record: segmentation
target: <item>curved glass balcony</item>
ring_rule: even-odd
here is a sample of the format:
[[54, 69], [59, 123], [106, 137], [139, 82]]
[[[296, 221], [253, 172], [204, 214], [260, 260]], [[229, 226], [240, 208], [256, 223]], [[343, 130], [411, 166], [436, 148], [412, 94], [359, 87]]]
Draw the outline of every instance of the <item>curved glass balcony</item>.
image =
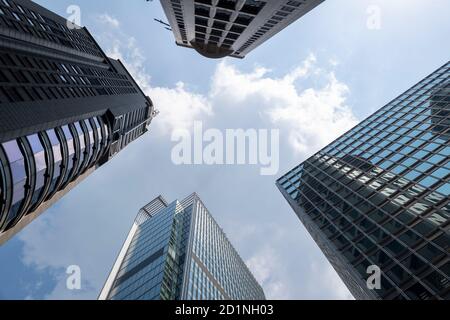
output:
[[47, 136], [51, 146], [51, 150], [53, 165], [53, 172], [50, 185], [48, 195], [52, 196], [57, 190], [62, 181], [63, 175], [62, 163], [63, 159], [62, 154], [62, 146], [60, 142], [54, 129], [47, 131], [43, 134]]
[[29, 145], [32, 155], [28, 155], [30, 159], [30, 163], [33, 160], [34, 164], [35, 184], [30, 206], [31, 208], [35, 208], [36, 205], [40, 204], [45, 197], [49, 186], [50, 181], [48, 173], [49, 154], [47, 153], [41, 140], [38, 134], [36, 134], [26, 137], [26, 141]]
[[20, 148], [17, 140], [13, 140], [2, 144], [6, 157], [7, 162], [6, 165], [12, 180], [12, 185], [11, 189], [6, 191], [12, 193], [11, 201], [11, 205], [4, 224], [6, 227], [24, 212], [28, 189], [25, 188], [29, 179], [27, 172], [28, 170], [25, 158]]
[[0, 231], [5, 231], [18, 223], [23, 216], [36, 210], [43, 202], [51, 199], [57, 192], [62, 190], [71, 182], [75, 180], [88, 169], [96, 165], [101, 157], [107, 153], [110, 144], [111, 132], [109, 125], [100, 117], [91, 118], [34, 134], [0, 144]]
[[72, 179], [76, 171], [78, 160], [76, 156], [75, 142], [71, 131], [68, 125], [66, 125], [61, 127], [62, 132], [64, 137], [64, 142], [63, 142], [66, 148], [67, 152], [68, 163], [67, 168], [64, 179], [63, 186], [61, 187], [65, 187]]

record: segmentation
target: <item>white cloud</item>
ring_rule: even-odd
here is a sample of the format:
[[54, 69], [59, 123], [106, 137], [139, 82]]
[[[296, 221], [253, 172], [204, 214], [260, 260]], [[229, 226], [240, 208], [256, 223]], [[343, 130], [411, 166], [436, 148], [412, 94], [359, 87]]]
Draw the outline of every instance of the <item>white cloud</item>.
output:
[[149, 90], [149, 95], [155, 103], [157, 109], [161, 111], [157, 120], [155, 120], [154, 124], [159, 130], [165, 134], [169, 134], [176, 129], [190, 129], [195, 120], [201, 120], [208, 116], [212, 116], [212, 104], [205, 96], [188, 91], [183, 82], [178, 82], [175, 88], [154, 87]]
[[[288, 141], [295, 151], [304, 156], [316, 151], [339, 136], [349, 129], [356, 125], [357, 121], [350, 108], [345, 102], [350, 89], [337, 79], [333, 71], [326, 71], [317, 66], [315, 55], [310, 55], [303, 63], [281, 78], [270, 78], [268, 70], [260, 67], [249, 73], [243, 73], [233, 66], [226, 63], [220, 63], [213, 81], [212, 98], [219, 100], [223, 103], [240, 108], [253, 105], [256, 112], [261, 112], [268, 116], [272, 123], [288, 130], [289, 134]], [[325, 83], [318, 87], [308, 87], [308, 83], [315, 81]], [[307, 86], [301, 90], [298, 85]]]
[[[284, 226], [277, 223], [259, 224], [260, 234], [255, 230], [250, 233], [241, 236], [241, 241], [247, 241], [254, 244], [258, 242], [258, 238], [263, 234], [265, 238], [264, 245], [257, 248], [246, 262], [256, 278], [262, 286], [268, 299], [319, 299], [352, 300], [353, 297], [322, 253], [318, 250], [310, 235], [299, 232], [304, 229], [295, 224], [288, 223]], [[292, 216], [288, 220], [296, 222], [296, 217]], [[315, 250], [310, 250], [313, 245]]]
[[318, 264], [314, 262], [310, 265], [309, 273], [314, 274], [321, 275], [313, 279], [317, 280], [308, 284], [308, 289], [311, 294], [323, 295], [325, 291], [328, 294], [328, 299], [341, 300], [354, 300], [354, 298], [351, 294], [347, 288], [337, 275], [336, 272], [330, 264]]
[[281, 259], [272, 248], [265, 248], [257, 254], [251, 257], [246, 263], [249, 268], [257, 280], [264, 289], [267, 299], [274, 300], [280, 300], [293, 298], [290, 294], [289, 289], [286, 284], [281, 281], [278, 273], [283, 270]]
[[120, 27], [120, 23], [117, 19], [110, 15], [106, 13], [105, 13], [98, 15], [97, 18], [100, 22], [106, 25], [111, 28], [118, 28]]
[[[270, 77], [271, 70], [257, 65], [253, 71], [245, 73], [239, 70], [234, 65], [224, 62], [219, 63], [213, 77], [209, 94], [203, 95], [189, 91], [183, 82], [179, 82], [172, 88], [151, 86], [151, 77], [146, 71], [145, 66], [146, 58], [138, 46], [135, 38], [115, 32], [104, 34], [111, 47], [106, 51], [109, 56], [121, 60], [146, 94], [150, 95], [160, 113], [154, 127], [164, 134], [168, 134], [175, 129], [189, 129], [195, 120], [206, 120], [214, 114], [214, 110], [222, 107], [224, 112], [234, 113], [236, 108], [254, 109], [255, 116], [260, 115], [269, 119], [273, 125], [285, 128], [289, 133], [288, 141], [297, 153], [304, 156], [318, 150], [355, 125], [357, 121], [346, 101], [349, 89], [346, 85], [337, 79], [333, 71], [320, 69], [315, 55], [311, 54], [290, 72], [279, 78]], [[314, 81], [324, 83], [321, 87], [317, 88]], [[334, 58], [335, 64], [339, 63]]]

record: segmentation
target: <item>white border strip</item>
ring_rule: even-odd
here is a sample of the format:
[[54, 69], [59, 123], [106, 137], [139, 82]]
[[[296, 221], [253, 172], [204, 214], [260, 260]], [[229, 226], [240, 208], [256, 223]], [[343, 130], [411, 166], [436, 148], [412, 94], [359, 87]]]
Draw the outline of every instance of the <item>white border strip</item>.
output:
[[124, 244], [109, 275], [107, 280], [97, 300], [107, 300], [108, 297], [120, 268], [124, 258], [138, 228], [138, 224], [135, 222], [132, 227]]

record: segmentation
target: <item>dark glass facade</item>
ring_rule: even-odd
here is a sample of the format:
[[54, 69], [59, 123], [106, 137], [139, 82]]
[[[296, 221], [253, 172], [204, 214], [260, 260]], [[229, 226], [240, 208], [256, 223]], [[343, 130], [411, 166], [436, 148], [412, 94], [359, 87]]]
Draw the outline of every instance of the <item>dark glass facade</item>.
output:
[[210, 214], [197, 195], [194, 194], [180, 202], [176, 201], [169, 204], [160, 196], [141, 209], [118, 258], [100, 295], [100, 299], [119, 300], [265, 300], [264, 292], [229, 241], [222, 230]]
[[195, 49], [201, 54], [209, 58], [221, 58], [228, 56], [243, 58], [251, 51], [323, 2], [325, 0], [277, 1], [233, 0], [220, 1], [202, 0], [160, 0], [173, 31], [178, 45]]
[[[450, 125], [450, 62], [442, 67], [331, 144], [278, 180], [277, 186], [355, 297], [361, 299], [450, 299], [450, 196]], [[381, 289], [370, 290], [367, 285], [368, 276], [367, 268], [374, 265], [381, 269]]]
[[155, 113], [151, 100], [143, 93], [120, 61], [108, 58], [86, 28], [69, 25], [65, 19], [28, 0], [0, 0], [0, 244], [7, 240], [72, 188], [91, 172], [105, 163], [131, 142], [146, 132]]

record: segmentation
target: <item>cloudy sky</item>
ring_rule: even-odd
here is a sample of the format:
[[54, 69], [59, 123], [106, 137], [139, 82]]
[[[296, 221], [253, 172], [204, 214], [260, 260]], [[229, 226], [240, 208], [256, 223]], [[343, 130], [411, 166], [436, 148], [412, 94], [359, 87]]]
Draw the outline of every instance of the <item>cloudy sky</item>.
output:
[[[450, 51], [448, 13], [450, 9], [449, 0], [329, 0], [256, 50], [245, 59], [207, 60], [191, 50], [175, 46], [172, 34], [154, 22], [153, 18], [165, 18], [158, 2], [111, 0], [107, 1], [39, 0], [40, 4], [66, 17], [66, 8], [74, 4], [81, 7], [82, 21], [108, 54], [123, 61], [148, 95], [152, 98], [160, 113], [151, 126], [149, 133], [134, 143], [72, 191], [67, 196], [0, 249], [0, 299], [95, 299], [99, 292], [130, 228], [138, 209], [160, 194], [170, 201], [181, 199], [195, 191], [202, 199], [263, 286], [269, 299], [352, 299], [350, 294], [275, 187], [275, 180], [285, 172], [307, 158], [446, 62]], [[172, 130], [182, 128], [192, 131], [193, 121], [202, 121], [205, 129], [280, 129], [280, 172], [275, 176], [260, 176], [260, 166], [176, 166], [171, 160], [171, 151], [175, 144], [171, 139]], [[82, 273], [82, 290], [72, 292], [66, 288], [66, 268], [72, 265], [80, 266]], [[372, 19], [378, 12], [381, 19], [378, 29]]]

